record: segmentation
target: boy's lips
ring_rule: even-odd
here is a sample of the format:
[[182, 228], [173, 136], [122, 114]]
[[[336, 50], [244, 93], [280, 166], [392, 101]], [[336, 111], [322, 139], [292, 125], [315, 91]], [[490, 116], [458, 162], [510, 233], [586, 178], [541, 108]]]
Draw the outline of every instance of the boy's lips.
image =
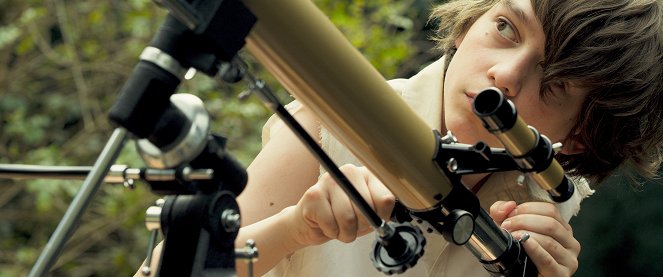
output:
[[473, 102], [477, 94], [472, 92], [466, 92], [465, 95], [467, 99], [467, 101], [470, 106], [470, 108], [472, 108]]

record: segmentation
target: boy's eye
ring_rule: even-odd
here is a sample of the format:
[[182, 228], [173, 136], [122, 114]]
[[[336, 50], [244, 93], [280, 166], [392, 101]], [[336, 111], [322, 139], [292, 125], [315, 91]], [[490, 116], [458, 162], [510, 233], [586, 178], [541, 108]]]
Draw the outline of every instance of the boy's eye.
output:
[[514, 42], [518, 42], [518, 38], [516, 33], [513, 27], [510, 22], [506, 19], [502, 18], [498, 18], [496, 24], [496, 28], [500, 35]]

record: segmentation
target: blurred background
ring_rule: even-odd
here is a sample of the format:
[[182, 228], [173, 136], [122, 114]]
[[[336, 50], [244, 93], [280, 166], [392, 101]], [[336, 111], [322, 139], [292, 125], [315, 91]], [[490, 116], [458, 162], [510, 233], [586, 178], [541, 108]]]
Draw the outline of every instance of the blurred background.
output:
[[[104, 1], [100, 0], [0, 0], [0, 164], [64, 165], [92, 165], [113, 129], [107, 119], [108, 110], [144, 49], [167, 13], [149, 0]], [[663, 276], [663, 241], [658, 235], [663, 215], [659, 210], [663, 189], [660, 184], [650, 183], [634, 188], [618, 176], [610, 180], [586, 201], [579, 216], [572, 220], [575, 233], [583, 246], [578, 276]], [[144, 226], [144, 212], [157, 198], [145, 184], [138, 183], [133, 191], [118, 185], [103, 185], [92, 201], [80, 224], [52, 269], [51, 276], [131, 276], [144, 259], [149, 235]], [[438, 56], [432, 49], [427, 16], [432, 2], [428, 0], [376, 0], [354, 1], [313, 0], [319, 7], [386, 78], [408, 77]], [[0, 276], [24, 276], [30, 270], [83, 181], [0, 179]], [[228, 138], [228, 151], [247, 166], [260, 149], [260, 130], [270, 113], [255, 96], [241, 101], [237, 95], [247, 87], [245, 83], [230, 85], [200, 74], [181, 85], [179, 91], [195, 94], [203, 100], [213, 119], [213, 131]], [[266, 80], [285, 103], [292, 98], [258, 64], [252, 63], [252, 67], [258, 76]], [[137, 167], [144, 166], [131, 144], [127, 144], [116, 163]], [[249, 61], [253, 61], [247, 53], [241, 53]]]

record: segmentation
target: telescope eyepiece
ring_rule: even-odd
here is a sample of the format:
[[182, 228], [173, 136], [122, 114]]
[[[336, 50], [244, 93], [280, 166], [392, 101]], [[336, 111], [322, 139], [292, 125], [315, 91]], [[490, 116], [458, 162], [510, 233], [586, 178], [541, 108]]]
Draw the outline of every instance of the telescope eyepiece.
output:
[[504, 132], [511, 129], [515, 124], [518, 116], [515, 108], [511, 102], [507, 100], [503, 93], [498, 88], [491, 87], [480, 92], [475, 98], [473, 104], [473, 110], [475, 114], [479, 116], [483, 123], [485, 128], [492, 133], [499, 132]]

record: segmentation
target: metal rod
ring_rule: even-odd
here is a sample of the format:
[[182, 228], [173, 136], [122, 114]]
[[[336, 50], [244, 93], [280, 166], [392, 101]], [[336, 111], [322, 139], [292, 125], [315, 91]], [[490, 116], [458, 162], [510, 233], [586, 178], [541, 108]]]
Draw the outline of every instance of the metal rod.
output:
[[159, 230], [160, 229], [155, 229], [151, 231], [150, 238], [148, 245], [145, 265], [141, 268], [141, 272], [144, 276], [148, 276], [152, 273], [151, 268], [150, 268], [153, 257], [153, 251], [157, 241]]
[[331, 176], [344, 191], [368, 221], [368, 223], [382, 235], [385, 231], [384, 228], [389, 228], [379, 216], [362, 197], [346, 176], [341, 172], [339, 168], [333, 161], [290, 113], [285, 108], [279, 101], [269, 87], [266, 86], [262, 81], [257, 79], [249, 73], [247, 75], [248, 80], [260, 97], [295, 134], [317, 159], [325, 169], [329, 172]]
[[2, 164], [0, 167], [0, 178], [36, 178], [59, 179], [82, 179], [91, 171], [92, 167], [90, 166], [55, 166], [35, 165], [13, 164]]
[[[209, 180], [213, 178], [213, 169], [193, 169], [186, 167], [178, 169], [130, 168], [124, 165], [112, 165], [107, 175], [104, 177], [103, 182], [113, 184], [122, 184], [131, 180], [160, 181], [170, 181], [177, 180], [178, 176], [187, 180]], [[92, 171], [93, 166], [49, 166], [35, 165], [13, 164], [0, 164], [0, 178], [21, 179], [54, 179], [77, 180], [84, 180], [88, 174]]]
[[92, 198], [100, 186], [112, 163], [115, 161], [121, 150], [127, 137], [127, 131], [123, 128], [116, 128], [95, 163], [92, 170], [85, 180], [48, 242], [29, 274], [30, 277], [44, 276], [49, 270], [60, 253], [65, 243], [73, 233], [84, 211], [92, 200]]

